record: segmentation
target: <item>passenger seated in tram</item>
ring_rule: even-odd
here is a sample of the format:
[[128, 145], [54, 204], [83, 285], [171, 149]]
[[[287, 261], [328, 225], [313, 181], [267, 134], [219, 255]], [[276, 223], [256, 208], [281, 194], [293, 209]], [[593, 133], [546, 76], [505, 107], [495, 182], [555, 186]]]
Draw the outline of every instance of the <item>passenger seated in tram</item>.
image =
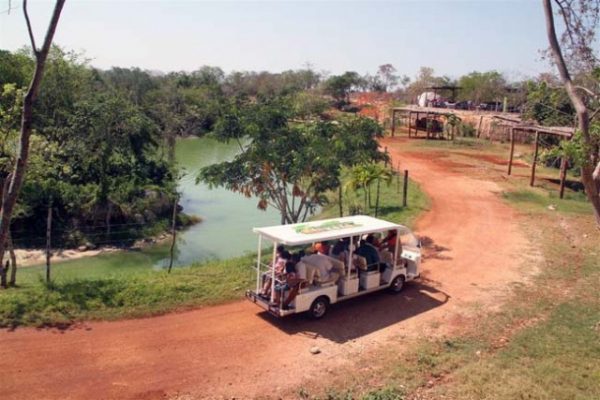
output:
[[290, 303], [294, 300], [297, 295], [301, 285], [304, 281], [304, 279], [300, 278], [296, 270], [296, 265], [299, 259], [297, 257], [293, 257], [293, 261], [286, 262], [285, 267], [285, 272], [282, 276], [282, 282], [276, 284], [275, 287], [276, 292], [275, 293], [274, 301], [276, 305], [280, 303], [282, 295], [286, 291], [290, 291], [280, 307], [284, 310], [290, 309], [289, 308]]
[[377, 249], [373, 244], [375, 240], [374, 236], [370, 233], [365, 239], [361, 241], [360, 245], [356, 251], [356, 254], [365, 258], [367, 263], [367, 271], [379, 270], [380, 272], [384, 271], [387, 266], [385, 263], [381, 263], [379, 253]]
[[339, 239], [334, 245], [331, 250], [331, 256], [345, 263], [347, 258], [347, 250], [348, 246], [346, 241], [342, 239]]
[[[277, 246], [277, 255], [272, 267], [275, 271], [275, 276], [278, 280], [284, 272], [286, 263], [291, 259], [291, 254], [281, 246]], [[263, 276], [264, 281], [262, 290], [259, 294], [265, 297], [269, 297], [271, 292], [272, 276], [272, 271], [267, 271]]]
[[397, 230], [393, 229], [394, 230], [389, 230], [387, 234], [381, 241], [379, 246], [379, 250], [386, 250], [394, 254], [395, 252], [396, 245], [397, 241]]
[[331, 282], [336, 283], [340, 276], [344, 273], [343, 266], [339, 267], [343, 270], [339, 270], [330, 257], [319, 254], [312, 254], [302, 258], [302, 262], [315, 266], [317, 269], [318, 278], [318, 282], [322, 284]]
[[330, 249], [328, 242], [324, 241], [320, 242], [317, 242], [313, 247], [313, 251], [320, 254], [325, 255], [329, 255]]

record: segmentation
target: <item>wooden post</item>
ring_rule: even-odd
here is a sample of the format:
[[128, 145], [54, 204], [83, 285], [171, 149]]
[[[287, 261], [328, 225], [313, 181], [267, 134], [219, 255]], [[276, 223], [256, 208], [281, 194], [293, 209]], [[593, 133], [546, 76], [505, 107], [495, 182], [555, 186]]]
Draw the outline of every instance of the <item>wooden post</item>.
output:
[[483, 115], [481, 115], [479, 121], [477, 131], [476, 137], [479, 138], [480, 138], [481, 132], [482, 123], [483, 119]]
[[376, 195], [375, 213], [375, 217], [379, 216], [378, 215], [378, 212], [380, 196], [380, 179], [378, 178], [377, 180]]
[[396, 170], [396, 174], [397, 192], [399, 195], [400, 191], [400, 163], [398, 162]]
[[508, 175], [511, 175], [514, 152], [515, 139], [514, 136], [514, 129], [515, 128], [511, 127], [509, 132], [510, 136], [510, 153], [508, 165]]
[[408, 170], [405, 170], [404, 172], [404, 176], [403, 195], [403, 207], [406, 207], [407, 205], [407, 200], [408, 182]]
[[418, 128], [419, 130], [418, 125], [419, 117], [420, 113], [418, 112], [416, 112], [415, 127], [415, 137], [418, 137]]
[[174, 257], [174, 249], [176, 241], [176, 225], [177, 207], [179, 195], [176, 195], [174, 201], [172, 216], [172, 242], [170, 248], [170, 260], [168, 269], [168, 273], [170, 273], [173, 265]]
[[13, 287], [16, 286], [17, 261], [12, 240], [12, 237], [9, 230], [9, 234], [7, 238], [7, 243], [8, 249], [11, 265], [9, 285]]
[[534, 185], [535, 179], [536, 165], [538, 157], [539, 143], [539, 131], [535, 131], [535, 143], [534, 156], [531, 171], [530, 186], [533, 187]]
[[396, 110], [394, 109], [392, 109], [391, 116], [391, 136], [394, 137], [395, 133], [395, 116]]
[[411, 135], [411, 111], [408, 111], [406, 119], [407, 119], [408, 136], [410, 139]]
[[431, 125], [430, 122], [430, 114], [431, 113], [427, 112], [426, 117], [426, 139], [429, 140], [430, 138]]
[[561, 157], [560, 174], [560, 190], [559, 195], [560, 199], [564, 199], [564, 192], [566, 180], [568, 162], [566, 156]]
[[388, 164], [388, 149], [386, 145], [384, 148], [384, 153], [386, 156], [384, 162], [385, 168], [387, 168]]
[[50, 200], [48, 208], [47, 218], [46, 241], [46, 282], [49, 283], [51, 278], [51, 236], [52, 214], [52, 200]]

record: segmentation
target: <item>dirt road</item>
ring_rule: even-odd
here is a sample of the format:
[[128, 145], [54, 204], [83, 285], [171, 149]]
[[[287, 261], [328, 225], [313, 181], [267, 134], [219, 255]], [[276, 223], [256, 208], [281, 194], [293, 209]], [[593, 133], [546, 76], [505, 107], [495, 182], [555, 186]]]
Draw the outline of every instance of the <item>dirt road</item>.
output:
[[[470, 178], [431, 157], [398, 153], [402, 141], [387, 139], [385, 143], [394, 159], [410, 172], [432, 199], [431, 210], [419, 220], [417, 232], [424, 236], [428, 255], [424, 264], [424, 281], [410, 286], [399, 297], [382, 293], [336, 305], [323, 321], [310, 321], [301, 316], [282, 320], [275, 320], [259, 312], [257, 307], [245, 301], [153, 318], [112, 322], [88, 323], [68, 331], [21, 329], [0, 332], [0, 391], [3, 399], [166, 398], [183, 394], [201, 398], [248, 397], [275, 395], [298, 385], [307, 377], [323, 376], [343, 364], [352, 362], [354, 356], [401, 335], [428, 335], [461, 323], [461, 317], [472, 304], [493, 304], [504, 294], [510, 282], [521, 280], [520, 268], [528, 247], [510, 208], [503, 204], [496, 194], [499, 189], [495, 183]], [[315, 356], [308, 351], [317, 345], [322, 352]]]

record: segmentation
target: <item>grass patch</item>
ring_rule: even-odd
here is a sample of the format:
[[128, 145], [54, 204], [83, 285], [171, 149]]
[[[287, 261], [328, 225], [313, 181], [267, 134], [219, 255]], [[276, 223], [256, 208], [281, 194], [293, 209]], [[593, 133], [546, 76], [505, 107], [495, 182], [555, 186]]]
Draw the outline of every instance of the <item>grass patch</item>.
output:
[[488, 151], [494, 149], [498, 149], [499, 144], [493, 143], [488, 140], [477, 138], [461, 137], [457, 137], [453, 140], [434, 140], [416, 139], [411, 142], [411, 145], [417, 147], [445, 149], [463, 149], [484, 150]]
[[551, 208], [560, 212], [582, 214], [591, 214], [591, 204], [586, 201], [586, 198], [575, 193], [570, 194], [563, 199], [559, 198], [558, 194], [552, 191], [546, 191], [531, 189], [519, 189], [502, 193], [502, 197], [522, 210], [532, 212], [547, 212]]
[[250, 266], [254, 261], [254, 257], [247, 256], [223, 261], [212, 261], [188, 267], [174, 269], [171, 274], [161, 271], [126, 269], [104, 276], [88, 275], [84, 278], [65, 274], [59, 279], [47, 284], [39, 279], [19, 288], [0, 291], [0, 327], [14, 327], [22, 325], [41, 326], [61, 326], [84, 320], [105, 319], [113, 319], [154, 315], [170, 311], [219, 303], [240, 298], [244, 292], [254, 281], [254, 274]]

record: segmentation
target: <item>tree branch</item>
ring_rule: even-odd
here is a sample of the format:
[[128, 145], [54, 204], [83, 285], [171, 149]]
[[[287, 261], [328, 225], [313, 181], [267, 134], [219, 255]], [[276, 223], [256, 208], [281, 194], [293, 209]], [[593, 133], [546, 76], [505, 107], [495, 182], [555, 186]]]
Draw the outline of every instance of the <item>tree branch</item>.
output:
[[575, 89], [578, 89], [585, 92], [591, 96], [595, 98], [598, 98], [599, 94], [595, 93], [591, 90], [582, 86], [575, 86]]
[[37, 59], [38, 55], [38, 50], [35, 42], [35, 38], [33, 33], [31, 24], [27, 8], [27, 0], [23, 0], [23, 11], [29, 36], [31, 43], [33, 52]]

